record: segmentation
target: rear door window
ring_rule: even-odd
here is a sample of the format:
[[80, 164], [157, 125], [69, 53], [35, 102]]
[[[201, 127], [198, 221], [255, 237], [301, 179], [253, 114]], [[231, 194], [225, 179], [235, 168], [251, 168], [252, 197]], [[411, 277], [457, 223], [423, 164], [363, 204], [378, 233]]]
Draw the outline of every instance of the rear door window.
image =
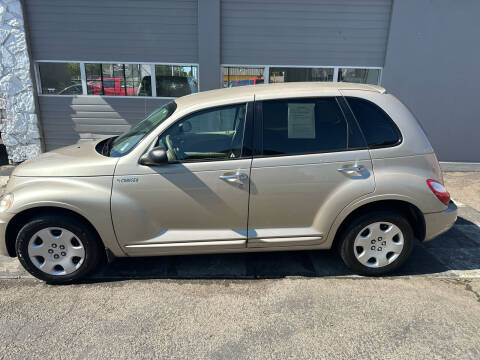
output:
[[349, 149], [349, 137], [352, 132], [335, 98], [331, 97], [319, 98], [291, 99], [268, 101], [263, 101], [263, 154], [272, 156], [277, 155], [285, 155], [344, 151]]
[[354, 115], [357, 120], [364, 135], [367, 143], [369, 147], [373, 148], [393, 146], [400, 143], [402, 139], [400, 131], [391, 118], [378, 106], [372, 102], [364, 99], [353, 97], [345, 97]]

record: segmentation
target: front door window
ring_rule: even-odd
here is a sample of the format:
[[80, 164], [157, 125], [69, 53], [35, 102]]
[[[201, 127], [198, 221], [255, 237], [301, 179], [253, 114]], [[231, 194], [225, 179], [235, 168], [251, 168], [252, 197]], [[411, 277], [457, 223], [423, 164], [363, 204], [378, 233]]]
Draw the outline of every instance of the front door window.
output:
[[244, 132], [246, 111], [246, 104], [238, 104], [205, 110], [190, 115], [177, 122], [165, 131], [160, 137], [158, 141], [158, 146], [163, 146], [166, 150], [170, 162], [182, 162], [236, 159], [242, 157], [242, 148]]

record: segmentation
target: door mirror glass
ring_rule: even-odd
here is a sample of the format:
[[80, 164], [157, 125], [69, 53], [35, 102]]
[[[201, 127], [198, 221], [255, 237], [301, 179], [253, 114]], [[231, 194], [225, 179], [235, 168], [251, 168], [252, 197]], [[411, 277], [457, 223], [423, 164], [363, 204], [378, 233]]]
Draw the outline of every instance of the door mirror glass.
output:
[[168, 160], [167, 153], [163, 147], [155, 147], [141, 157], [139, 161], [141, 165], [152, 166], [163, 165], [168, 163]]

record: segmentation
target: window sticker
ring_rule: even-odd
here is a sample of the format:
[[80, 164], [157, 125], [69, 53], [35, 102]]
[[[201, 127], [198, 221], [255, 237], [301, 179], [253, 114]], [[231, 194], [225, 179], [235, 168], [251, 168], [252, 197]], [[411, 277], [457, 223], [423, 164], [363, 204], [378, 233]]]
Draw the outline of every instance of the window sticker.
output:
[[288, 103], [288, 138], [295, 139], [315, 139], [316, 136], [315, 131], [315, 103]]

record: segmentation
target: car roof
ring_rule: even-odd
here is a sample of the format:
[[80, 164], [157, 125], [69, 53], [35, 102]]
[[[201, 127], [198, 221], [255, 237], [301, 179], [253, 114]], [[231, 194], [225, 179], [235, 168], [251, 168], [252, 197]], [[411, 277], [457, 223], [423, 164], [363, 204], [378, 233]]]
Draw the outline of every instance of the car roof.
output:
[[379, 86], [374, 85], [340, 82], [293, 82], [291, 83], [283, 83], [261, 84], [247, 86], [243, 86], [205, 91], [185, 96], [175, 99], [178, 107], [184, 107], [197, 106], [203, 103], [212, 103], [219, 102], [220, 98], [222, 103], [233, 103], [243, 101], [248, 98], [257, 99], [266, 99], [283, 98], [288, 97], [293, 93], [295, 96], [308, 94], [310, 96], [331, 95], [340, 94], [340, 90], [356, 90], [380, 93], [386, 93], [385, 89]]

